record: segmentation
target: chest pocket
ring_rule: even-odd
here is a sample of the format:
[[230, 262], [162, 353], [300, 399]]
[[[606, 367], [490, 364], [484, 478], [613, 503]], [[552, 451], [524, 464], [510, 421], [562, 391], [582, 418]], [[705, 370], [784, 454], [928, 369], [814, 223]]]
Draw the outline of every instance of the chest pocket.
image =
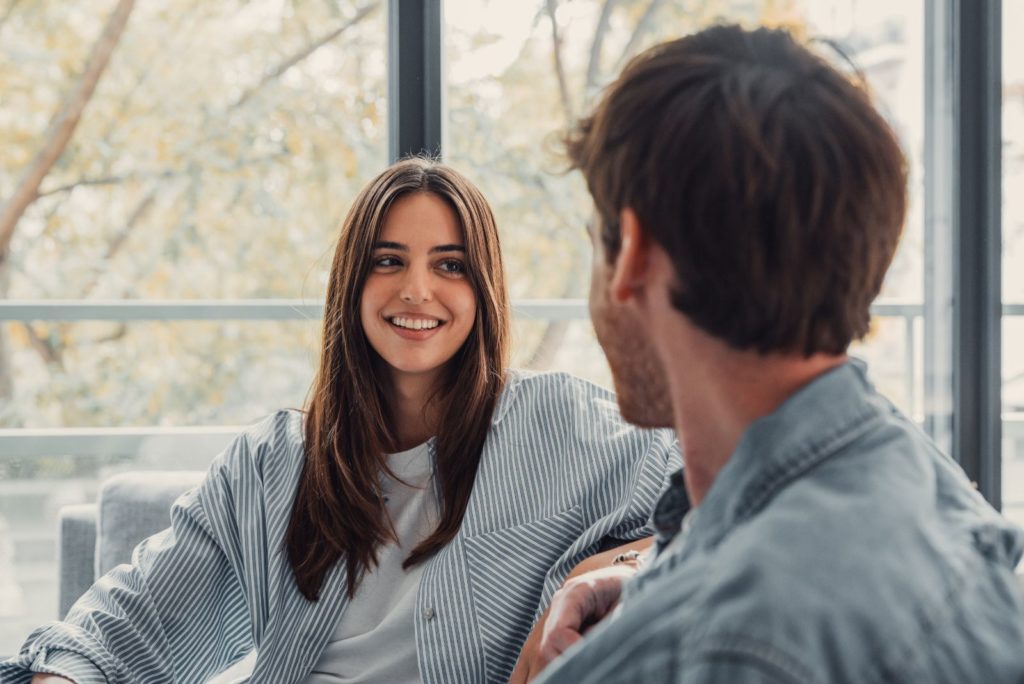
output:
[[488, 682], [505, 682], [511, 673], [530, 628], [540, 599], [547, 574], [558, 560], [583, 533], [583, 517], [579, 505], [569, 509], [541, 519], [464, 538], [464, 543], [473, 593], [474, 605], [484, 647]]

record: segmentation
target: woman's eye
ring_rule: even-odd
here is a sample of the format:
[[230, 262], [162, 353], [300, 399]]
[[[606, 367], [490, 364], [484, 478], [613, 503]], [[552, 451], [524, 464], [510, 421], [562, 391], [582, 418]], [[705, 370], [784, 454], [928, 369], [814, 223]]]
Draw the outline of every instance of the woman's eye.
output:
[[383, 256], [375, 258], [374, 262], [374, 267], [387, 268], [399, 266], [401, 265], [400, 260], [393, 256]]
[[464, 274], [466, 270], [465, 264], [463, 262], [456, 259], [449, 259], [440, 263], [440, 269], [447, 274]]

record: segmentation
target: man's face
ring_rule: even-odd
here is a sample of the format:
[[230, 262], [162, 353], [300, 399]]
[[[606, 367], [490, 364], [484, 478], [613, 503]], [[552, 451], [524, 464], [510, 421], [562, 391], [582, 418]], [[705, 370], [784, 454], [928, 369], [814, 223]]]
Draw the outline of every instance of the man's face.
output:
[[593, 246], [592, 278], [589, 299], [590, 313], [597, 337], [609, 362], [621, 412], [627, 421], [643, 427], [673, 427], [673, 411], [665, 375], [649, 335], [649, 323], [635, 308], [612, 301], [609, 288], [615, 262], [610, 263], [598, 230], [600, 219], [595, 217], [588, 228]]

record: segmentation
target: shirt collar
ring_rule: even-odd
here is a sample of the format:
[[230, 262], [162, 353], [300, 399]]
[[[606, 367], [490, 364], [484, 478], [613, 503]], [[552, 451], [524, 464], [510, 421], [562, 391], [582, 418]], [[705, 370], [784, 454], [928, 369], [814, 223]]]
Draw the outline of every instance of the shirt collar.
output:
[[762, 509], [778, 491], [817, 464], [829, 458], [874, 425], [874, 420], [894, 410], [886, 400], [876, 393], [866, 376], [866, 365], [858, 359], [851, 359], [819, 376], [786, 400], [776, 411], [753, 422], [744, 433], [733, 455], [718, 474], [699, 508], [700, 516], [694, 526], [690, 542], [705, 545], [716, 545], [733, 527]]
[[513, 369], [508, 369], [506, 373], [505, 383], [492, 414], [492, 427], [497, 426], [511, 407], [514, 402], [516, 392], [523, 377], [523, 372]]
[[690, 503], [686, 489], [683, 469], [680, 469], [671, 474], [669, 486], [664, 492], [657, 503], [651, 521], [656, 533], [656, 552], [660, 554], [680, 530], [681, 522], [690, 509]]

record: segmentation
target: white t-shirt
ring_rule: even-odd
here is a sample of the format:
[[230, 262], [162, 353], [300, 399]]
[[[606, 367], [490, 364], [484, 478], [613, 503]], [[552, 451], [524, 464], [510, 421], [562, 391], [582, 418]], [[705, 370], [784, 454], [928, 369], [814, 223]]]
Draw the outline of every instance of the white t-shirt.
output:
[[422, 444], [412, 449], [389, 456], [388, 465], [403, 483], [386, 477], [383, 485], [386, 498], [386, 507], [398, 533], [399, 545], [389, 544], [378, 550], [378, 565], [363, 576], [354, 596], [344, 611], [320, 657], [303, 684], [366, 684], [373, 683], [404, 684], [419, 683], [421, 679], [418, 668], [414, 627], [415, 605], [423, 564], [403, 571], [402, 563], [411, 550], [435, 530], [438, 520], [438, 506], [431, 480], [432, 469], [427, 444]]

